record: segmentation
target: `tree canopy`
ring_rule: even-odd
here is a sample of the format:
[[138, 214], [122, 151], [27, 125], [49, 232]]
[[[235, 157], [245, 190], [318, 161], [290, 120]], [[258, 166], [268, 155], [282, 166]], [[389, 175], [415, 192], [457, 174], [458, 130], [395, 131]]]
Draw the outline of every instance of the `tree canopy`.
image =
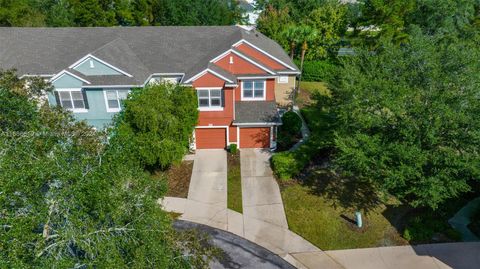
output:
[[232, 0], [177, 0], [173, 1], [165, 0], [152, 1], [148, 0], [86, 0], [82, 1], [76, 0], [0, 0], [0, 26], [34, 26], [62, 27], [121, 26], [170, 25], [231, 25], [242, 21], [241, 11], [236, 1]]
[[110, 268], [114, 267], [153, 268], [191, 268], [206, 267], [205, 252], [189, 242], [195, 242], [185, 235], [173, 233], [170, 218], [156, 203], [166, 190], [165, 182], [151, 179], [138, 161], [119, 140], [112, 139], [108, 142], [103, 133], [95, 131], [83, 122], [75, 121], [72, 115], [60, 108], [51, 108], [47, 105], [42, 105], [34, 89], [44, 88], [32, 84], [26, 89], [24, 81], [12, 76], [13, 72], [1, 72], [0, 77], [0, 185], [0, 268], [67, 267], [87, 267]]
[[151, 84], [142, 89], [136, 89], [130, 95], [129, 99], [125, 101], [125, 108], [116, 120], [117, 129], [116, 135], [118, 139], [127, 143], [124, 147], [130, 147], [132, 152], [144, 165], [153, 166], [159, 166], [162, 168], [167, 168], [174, 162], [180, 161], [188, 148], [193, 131], [198, 119], [198, 107], [196, 94], [193, 88], [181, 86], [177, 84], [165, 83], [160, 84]]
[[449, 198], [457, 197], [463, 193], [471, 190], [470, 182], [480, 179], [480, 122], [477, 117], [480, 110], [479, 90], [480, 80], [479, 76], [480, 64], [477, 59], [480, 54], [478, 47], [474, 42], [466, 41], [446, 44], [442, 43], [442, 36], [428, 36], [418, 30], [410, 33], [410, 42], [400, 47], [390, 43], [384, 43], [381, 49], [373, 53], [366, 51], [358, 51], [358, 56], [346, 58], [338, 75], [338, 81], [333, 85], [334, 103], [324, 105], [330, 106], [336, 117], [333, 145], [336, 151], [333, 157], [337, 172], [353, 180], [368, 182], [377, 190], [389, 193], [412, 206], [426, 206], [434, 208]]

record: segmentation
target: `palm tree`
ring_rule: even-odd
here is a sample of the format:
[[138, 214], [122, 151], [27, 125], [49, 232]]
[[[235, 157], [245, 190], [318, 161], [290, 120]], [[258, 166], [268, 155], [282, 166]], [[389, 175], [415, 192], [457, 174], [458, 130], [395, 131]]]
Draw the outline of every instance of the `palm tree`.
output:
[[282, 36], [287, 40], [290, 46], [290, 57], [293, 61], [294, 58], [295, 50], [298, 43], [300, 43], [300, 41], [298, 38], [298, 33], [297, 28], [299, 28], [295, 25], [291, 24], [292, 25], [288, 25], [286, 29], [282, 32]]
[[[302, 43], [301, 50], [302, 48], [301, 55], [301, 64], [300, 68], [301, 72], [303, 72], [303, 68], [304, 60], [306, 52], [308, 49], [308, 44], [313, 41], [317, 38], [318, 34], [317, 30], [307, 25], [301, 25], [296, 28], [296, 34], [299, 41], [300, 39], [301, 45]], [[301, 74], [300, 77], [301, 79]]]

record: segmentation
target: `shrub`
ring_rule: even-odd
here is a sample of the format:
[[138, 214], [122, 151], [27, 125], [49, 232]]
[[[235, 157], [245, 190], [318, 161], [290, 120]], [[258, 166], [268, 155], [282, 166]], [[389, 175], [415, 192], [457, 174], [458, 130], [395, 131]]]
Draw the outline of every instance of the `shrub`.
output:
[[230, 153], [235, 155], [237, 152], [237, 144], [230, 144], [229, 148], [230, 152]]
[[[337, 71], [337, 65], [334, 64], [328, 61], [304, 61], [303, 71], [302, 78], [303, 81], [322, 81], [329, 82], [333, 80]], [[300, 65], [300, 61], [294, 61], [299, 67]]]
[[288, 111], [283, 115], [282, 119], [283, 125], [281, 126], [281, 130], [293, 136], [294, 136], [298, 135], [301, 130], [302, 125], [302, 121], [299, 116], [295, 112], [291, 111]]
[[308, 163], [315, 152], [316, 148], [311, 143], [307, 142], [300, 147], [294, 151], [283, 152], [275, 154], [272, 158], [272, 163], [274, 172], [279, 178], [284, 180], [289, 179], [299, 174]]

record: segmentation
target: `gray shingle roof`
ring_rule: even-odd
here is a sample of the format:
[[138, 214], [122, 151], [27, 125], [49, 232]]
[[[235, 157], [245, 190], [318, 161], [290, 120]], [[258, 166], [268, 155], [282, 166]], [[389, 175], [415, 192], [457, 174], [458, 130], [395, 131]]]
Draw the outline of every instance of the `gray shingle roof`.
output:
[[235, 104], [235, 119], [233, 124], [244, 123], [281, 123], [277, 109], [275, 101], [237, 101]]
[[[236, 26], [172, 26], [170, 27], [108, 27], [66, 28], [20, 28], [12, 27], [4, 28], [0, 27], [0, 69], [17, 68], [19, 75], [28, 74], [37, 75], [44, 74], [53, 75], [68, 67], [86, 55], [91, 54], [113, 65], [134, 76], [133, 81], [138, 84], [142, 84], [151, 73], [185, 73], [186, 79], [207, 68], [210, 60], [227, 50], [234, 44], [243, 38], [258, 47], [296, 69], [294, 64], [278, 44], [255, 31], [248, 31]], [[92, 80], [108, 84], [114, 84], [121, 79], [112, 77], [112, 82], [107, 78], [96, 78]]]

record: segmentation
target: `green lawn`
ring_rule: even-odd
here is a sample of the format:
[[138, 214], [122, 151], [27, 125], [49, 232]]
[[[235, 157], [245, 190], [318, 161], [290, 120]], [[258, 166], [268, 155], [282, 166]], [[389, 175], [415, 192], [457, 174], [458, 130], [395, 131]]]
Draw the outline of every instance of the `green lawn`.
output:
[[295, 183], [282, 188], [282, 196], [289, 226], [290, 229], [323, 250], [358, 248], [406, 244], [386, 217], [385, 207], [380, 207], [370, 213], [364, 217], [365, 228], [362, 230], [358, 230], [355, 225], [342, 218], [342, 214], [350, 219], [354, 218], [352, 210], [347, 210], [338, 205], [334, 206], [331, 200], [323, 196], [319, 196], [311, 193], [309, 188]]
[[330, 95], [330, 91], [327, 87], [326, 83], [322, 82], [308, 82], [302, 81], [300, 84], [300, 90], [297, 95], [296, 98], [296, 105], [302, 108], [312, 103], [312, 95], [317, 92], [324, 95]]
[[227, 180], [227, 207], [232, 210], [236, 211], [243, 214], [242, 201], [241, 174], [240, 163], [240, 155], [238, 151], [235, 155], [231, 154], [232, 153], [227, 153], [228, 160], [227, 165], [228, 163]]

